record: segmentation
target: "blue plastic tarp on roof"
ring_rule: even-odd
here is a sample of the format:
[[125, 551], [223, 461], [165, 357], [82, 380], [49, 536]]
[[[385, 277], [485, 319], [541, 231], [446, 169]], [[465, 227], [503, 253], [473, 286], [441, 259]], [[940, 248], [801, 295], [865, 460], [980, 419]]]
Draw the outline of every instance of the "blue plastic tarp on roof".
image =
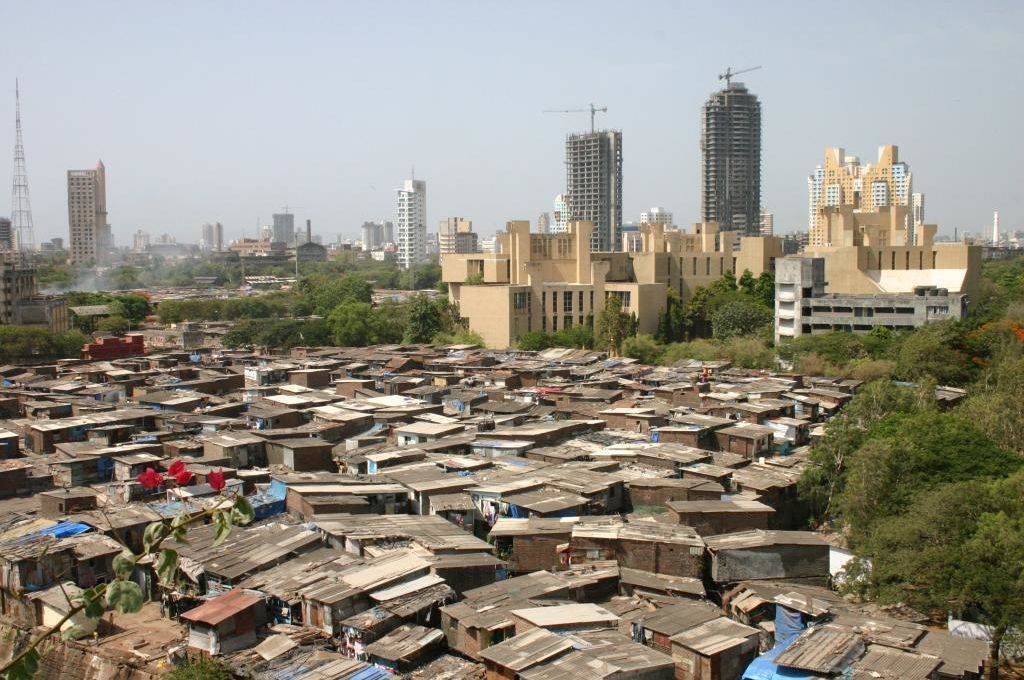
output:
[[775, 622], [775, 646], [770, 650], [753, 661], [748, 667], [742, 676], [742, 680], [805, 680], [820, 677], [804, 671], [777, 666], [775, 659], [799, 636], [805, 627], [800, 612], [788, 609], [781, 605], [776, 605]]
[[34, 532], [42, 535], [50, 535], [59, 538], [64, 538], [79, 535], [91, 531], [92, 527], [85, 524], [74, 522], [62, 522], [53, 526]]
[[374, 666], [370, 666], [351, 675], [347, 676], [344, 680], [387, 680], [395, 677], [393, 674], [381, 668]]
[[788, 647], [789, 643], [782, 645], [778, 645], [756, 659], [750, 664], [742, 676], [742, 680], [815, 680], [820, 677], [810, 672], [789, 668], [781, 667], [775, 663], [775, 659]]

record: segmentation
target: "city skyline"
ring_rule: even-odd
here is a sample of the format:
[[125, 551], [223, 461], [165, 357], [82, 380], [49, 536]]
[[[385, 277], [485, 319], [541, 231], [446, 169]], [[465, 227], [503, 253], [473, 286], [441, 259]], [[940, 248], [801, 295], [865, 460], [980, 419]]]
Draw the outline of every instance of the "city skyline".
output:
[[[361, 223], [393, 212], [393, 190], [413, 162], [432, 188], [428, 226], [447, 214], [466, 214], [484, 238], [512, 219], [534, 219], [564, 187], [564, 135], [589, 129], [587, 115], [544, 116], [543, 109], [595, 102], [610, 109], [597, 122], [630, 136], [624, 163], [623, 222], [632, 222], [649, 205], [667, 205], [682, 227], [700, 218], [700, 109], [726, 67], [764, 66], [741, 79], [764, 104], [762, 206], [772, 206], [777, 234], [802, 229], [806, 223], [805, 172], [833, 145], [866, 151], [893, 143], [914, 163], [917, 185], [929, 196], [929, 218], [945, 233], [982, 230], [998, 208], [1004, 231], [1020, 228], [1024, 211], [1008, 161], [1022, 151], [1019, 137], [1008, 135], [1019, 94], [1001, 85], [1018, 77], [1009, 69], [1024, 11], [1011, 3], [992, 3], [983, 9], [925, 5], [886, 7], [894, 20], [913, 15], [914, 33], [885, 33], [859, 15], [844, 17], [841, 34], [831, 30], [839, 11], [806, 12], [799, 28], [786, 27], [768, 8], [741, 2], [734, 45], [718, 45], [698, 27], [726, 14], [710, 8], [649, 4], [614, 20], [620, 31], [619, 50], [560, 49], [554, 39], [560, 19], [576, 11], [572, 3], [552, 8], [529, 2], [515, 8], [446, 3], [419, 9], [388, 29], [409, 39], [401, 50], [369, 59], [360, 50], [378, 34], [358, 35], [382, 16], [383, 8], [310, 5], [293, 12], [277, 6], [184, 5], [179, 15], [158, 21], [142, 7], [108, 5], [95, 12], [69, 6], [58, 21], [37, 6], [7, 6], [0, 15], [16, 27], [0, 72], [0, 144], [13, 149], [14, 78], [20, 76], [26, 153], [38, 242], [68, 235], [65, 172], [102, 156], [108, 168], [109, 219], [119, 246], [128, 246], [136, 229], [192, 240], [202, 223], [220, 221], [230, 242], [293, 200], [297, 219], [314, 218], [322, 235], [358, 238]], [[412, 88], [425, 106], [360, 106], [353, 95], [386, 96], [393, 78], [435, 30], [453, 21], [471, 30], [466, 48], [482, 55], [473, 61], [427, 49], [418, 66], [437, 75]], [[131, 34], [125, 42], [97, 40], [95, 79], [65, 72], [63, 58], [115, 29], [106, 24], [114, 13]], [[868, 88], [879, 101], [899, 102], [900, 116], [866, 116], [856, 107], [831, 107], [828, 102]], [[262, 56], [250, 47], [278, 29], [304, 44], [294, 55]], [[545, 41], [549, 49], [527, 55], [497, 39], [530, 25], [530, 41]], [[874, 79], [869, 74], [889, 70], [890, 45], [900, 45], [902, 78]], [[202, 41], [238, 20], [242, 24], [195, 51], [178, 50], [180, 41]], [[956, 26], [959, 41], [952, 49], [935, 52], [933, 39]], [[839, 35], [861, 47], [848, 57], [829, 47]], [[829, 70], [854, 64], [858, 67], [844, 83], [831, 82]], [[594, 28], [612, 26], [613, 18], [594, 11], [583, 22]], [[653, 105], [645, 95], [657, 86], [669, 99]], [[589, 67], [570, 84], [557, 74]], [[441, 104], [466, 92], [457, 111]], [[110, 97], [92, 97], [100, 77]], [[10, 163], [3, 165], [0, 180], [11, 184]], [[532, 19], [543, 9], [546, 18], [538, 32]], [[1002, 152], [977, 162], [978, 149]], [[974, 123], [971, 136], [956, 134], [967, 121]], [[64, 102], [75, 100], [75, 117], [68, 118]], [[314, 63], [330, 63], [342, 68], [314, 69]], [[660, 49], [633, 50], [648, 41]], [[286, 98], [273, 92], [288, 85]]]

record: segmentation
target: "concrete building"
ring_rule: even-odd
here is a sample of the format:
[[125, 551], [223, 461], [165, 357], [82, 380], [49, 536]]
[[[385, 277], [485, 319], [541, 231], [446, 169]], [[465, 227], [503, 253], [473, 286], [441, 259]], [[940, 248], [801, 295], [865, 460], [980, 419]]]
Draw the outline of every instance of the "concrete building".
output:
[[424, 180], [407, 179], [402, 188], [397, 190], [397, 208], [396, 213], [397, 235], [397, 262], [403, 269], [425, 261], [427, 257], [426, 198], [426, 184]]
[[11, 219], [0, 217], [0, 250], [12, 250], [14, 247], [14, 238], [12, 230], [12, 224]]
[[113, 246], [110, 226], [107, 222], [107, 215], [105, 181], [105, 167], [101, 160], [93, 170], [71, 170], [67, 171], [70, 259], [72, 264], [93, 263]]
[[903, 206], [886, 206], [873, 211], [855, 210], [849, 205], [827, 210], [824, 227], [835, 241], [829, 246], [808, 246], [801, 257], [788, 257], [781, 261], [776, 274], [776, 339], [795, 337], [803, 334], [833, 330], [867, 331], [876, 325], [891, 328], [912, 328], [934, 320], [963, 318], [970, 298], [976, 293], [980, 274], [982, 251], [980, 246], [951, 242], [935, 242], [936, 225], [923, 224], [918, 228], [916, 242], [905, 241], [911, 210]]
[[640, 225], [635, 223], [622, 224], [620, 231], [620, 237], [621, 241], [619, 249], [625, 252], [638, 252], [642, 251], [643, 245], [643, 239], [640, 230]]
[[925, 216], [925, 195], [919, 191], [912, 194], [912, 221], [916, 232], [917, 228], [924, 224]]
[[394, 242], [394, 232], [393, 223], [389, 221], [384, 221], [378, 222], [366, 221], [361, 227], [363, 246], [363, 251], [373, 251], [382, 249], [386, 244]]
[[[688, 232], [666, 230], [662, 224], [649, 224], [640, 226], [641, 247], [637, 252], [590, 252], [593, 225], [585, 221], [570, 222], [565, 234], [531, 234], [529, 221], [513, 221], [497, 237], [496, 253], [442, 256], [442, 280], [449, 285], [450, 301], [459, 307], [459, 313], [490, 347], [510, 347], [519, 336], [534, 330], [553, 332], [572, 326], [593, 324], [594, 317], [603, 309], [607, 296], [618, 295], [626, 312], [637, 314], [640, 333], [655, 333], [659, 314], [663, 311], [668, 287], [673, 287], [684, 301], [689, 299], [697, 288], [709, 285], [726, 273], [749, 269], [754, 276], [773, 270], [775, 259], [783, 254], [780, 238], [744, 237], [735, 232], [720, 232], [716, 224], [697, 224]], [[484, 279], [482, 284], [465, 284], [470, 277]]]
[[472, 221], [461, 217], [450, 217], [440, 221], [438, 233], [439, 254], [458, 253], [478, 253], [478, 235], [472, 231]]
[[704, 105], [700, 144], [702, 156], [702, 217], [705, 222], [719, 222], [723, 231], [737, 231], [752, 235], [759, 234], [759, 213], [761, 205], [761, 106], [756, 96], [749, 92], [741, 82], [731, 82], [726, 88], [712, 94]]
[[774, 236], [774, 214], [765, 208], [762, 208], [760, 212], [759, 232], [761, 236]]
[[273, 222], [271, 240], [276, 243], [283, 243], [290, 246], [295, 244], [295, 236], [294, 215], [290, 213], [272, 214]]
[[328, 258], [327, 249], [322, 245], [316, 242], [313, 237], [311, 229], [311, 220], [307, 218], [303, 241], [295, 247], [295, 256], [298, 263], [311, 261], [316, 262], [326, 262]]
[[589, 221], [594, 225], [591, 248], [595, 252], [615, 250], [619, 247], [620, 239], [619, 233], [622, 217], [622, 135], [620, 131], [605, 130], [596, 132], [573, 134], [566, 137], [566, 170], [567, 174], [566, 197], [568, 212], [567, 219], [573, 221]]
[[[841, 234], [830, 231], [829, 213], [847, 207], [856, 211], [872, 212], [888, 206], [909, 208], [911, 204], [912, 174], [907, 164], [898, 160], [898, 146], [888, 145], [879, 148], [877, 164], [862, 165], [857, 156], [847, 155], [842, 148], [826, 148], [824, 165], [819, 165], [808, 178], [809, 218], [808, 216], [809, 246], [826, 246], [836, 242]], [[913, 220], [909, 216], [893, 244], [913, 243]]]
[[0, 261], [0, 324], [43, 326], [53, 333], [62, 332], [70, 329], [70, 322], [65, 300], [61, 297], [40, 295], [37, 290], [36, 270], [32, 267], [23, 266], [16, 261]]
[[150, 246], [150, 235], [139, 228], [133, 235], [133, 243], [132, 250], [136, 252], [144, 252], [148, 250]]
[[557, 194], [554, 199], [553, 204], [552, 221], [550, 226], [549, 233], [565, 233], [569, 219], [569, 210], [567, 198], [565, 194]]
[[223, 226], [219, 221], [212, 224], [206, 222], [202, 225], [200, 245], [200, 250], [219, 252], [223, 250]]
[[543, 212], [538, 216], [537, 225], [537, 233], [546, 234], [550, 232], [551, 220], [550, 214], [547, 212]]
[[662, 207], [655, 206], [640, 214], [640, 224], [661, 224], [667, 227], [671, 227], [674, 223], [673, 218], [673, 213]]

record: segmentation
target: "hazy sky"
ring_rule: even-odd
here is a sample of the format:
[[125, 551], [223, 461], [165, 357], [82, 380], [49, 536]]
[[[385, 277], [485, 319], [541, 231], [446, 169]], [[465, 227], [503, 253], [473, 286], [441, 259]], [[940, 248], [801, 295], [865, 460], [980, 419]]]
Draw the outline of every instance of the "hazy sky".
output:
[[[425, 1], [316, 2], [311, 1], [43, 2], [4, 0], [0, 5], [0, 149], [13, 148], [14, 79], [21, 78], [24, 133], [37, 239], [68, 235], [64, 170], [93, 167], [100, 157], [107, 167], [109, 220], [120, 245], [138, 228], [195, 242], [202, 222], [220, 220], [234, 239], [288, 204], [326, 238], [357, 235], [362, 221], [394, 215], [394, 191], [415, 165], [416, 177], [427, 180], [429, 229], [446, 215], [468, 216], [485, 236], [511, 219], [535, 219], [564, 187], [564, 134], [589, 126], [587, 114], [543, 114], [543, 109], [607, 105], [598, 122], [624, 131], [624, 221], [633, 221], [650, 205], [666, 206], [683, 226], [699, 219], [699, 113], [724, 67], [764, 66], [742, 78], [763, 105], [763, 204], [775, 212], [777, 232], [806, 227], [806, 176], [821, 160], [825, 146], [841, 146], [869, 161], [880, 144], [895, 142], [914, 173], [914, 187], [927, 195], [927, 218], [944, 232], [987, 225], [998, 207], [1004, 229], [1024, 228], [1022, 113], [1024, 102], [1024, 2], [688, 2]], [[0, 184], [10, 186], [10, 162], [1, 162]], [[0, 215], [11, 209], [1, 190]]]

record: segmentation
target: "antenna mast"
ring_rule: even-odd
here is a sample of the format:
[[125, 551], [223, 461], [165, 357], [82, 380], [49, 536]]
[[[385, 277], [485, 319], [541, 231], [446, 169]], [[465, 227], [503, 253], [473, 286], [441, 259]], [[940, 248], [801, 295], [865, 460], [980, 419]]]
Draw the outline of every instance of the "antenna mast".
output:
[[14, 166], [11, 209], [12, 232], [15, 240], [14, 247], [23, 253], [34, 251], [35, 247], [33, 224], [23, 141], [20, 111], [20, 95], [18, 82], [16, 79], [16, 140], [14, 152]]

